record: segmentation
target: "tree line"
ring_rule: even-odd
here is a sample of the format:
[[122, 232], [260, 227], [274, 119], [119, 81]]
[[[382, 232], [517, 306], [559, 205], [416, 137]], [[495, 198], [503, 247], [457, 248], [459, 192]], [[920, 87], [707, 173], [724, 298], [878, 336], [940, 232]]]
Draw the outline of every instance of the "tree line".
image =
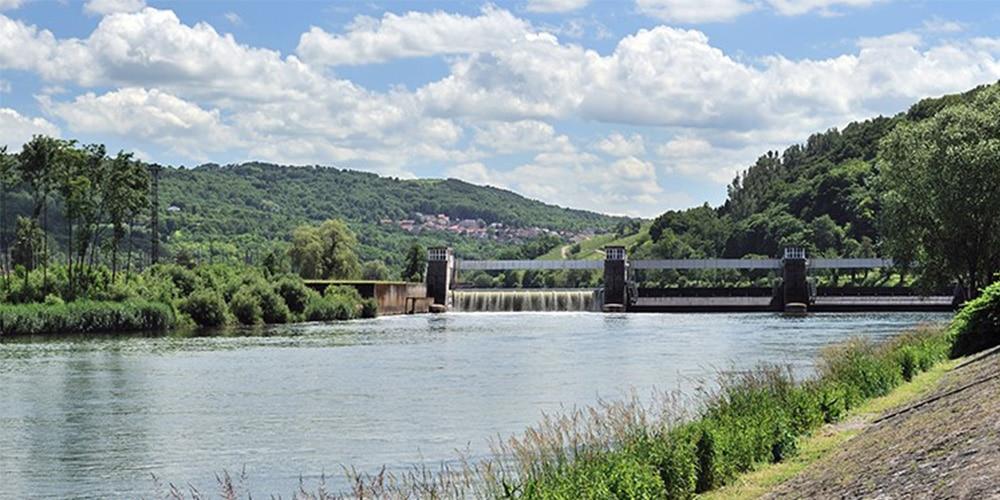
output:
[[[21, 274], [26, 280], [29, 271], [40, 267], [46, 277], [55, 249], [50, 233], [51, 210], [60, 209], [65, 242], [64, 260], [69, 276], [70, 294], [91, 267], [99, 263], [109, 263], [113, 280], [123, 271], [127, 274], [132, 273], [135, 248], [133, 236], [136, 223], [150, 212], [150, 170], [156, 168], [135, 159], [133, 154], [122, 151], [113, 156], [107, 153], [105, 146], [97, 144], [82, 145], [74, 141], [37, 135], [16, 154], [8, 154], [6, 146], [0, 150], [0, 262], [6, 281], [12, 274]], [[26, 215], [16, 215], [12, 241], [9, 232], [8, 194], [19, 188], [26, 190], [30, 198], [30, 209]]]

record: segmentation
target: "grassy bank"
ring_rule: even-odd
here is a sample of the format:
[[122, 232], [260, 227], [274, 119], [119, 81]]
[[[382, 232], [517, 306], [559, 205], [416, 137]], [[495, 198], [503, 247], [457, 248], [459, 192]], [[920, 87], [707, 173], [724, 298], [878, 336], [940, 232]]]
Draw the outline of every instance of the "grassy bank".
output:
[[959, 364], [959, 360], [950, 360], [936, 365], [884, 396], [873, 399], [855, 409], [851, 410], [843, 421], [822, 427], [803, 437], [799, 444], [799, 449], [796, 455], [784, 461], [766, 465], [741, 476], [731, 484], [719, 489], [704, 493], [700, 498], [710, 500], [758, 498], [802, 471], [808, 466], [825, 457], [859, 433], [867, 425], [884, 412], [920, 398], [931, 392], [941, 381], [949, 371]]
[[100, 301], [78, 301], [66, 303], [20, 304], [14, 305], [6, 304], [0, 305], [0, 337], [8, 336], [62, 333], [111, 333], [141, 331], [164, 331], [173, 327], [176, 321], [176, 317], [172, 308], [166, 304], [141, 300], [129, 300], [120, 302]]
[[806, 438], [826, 424], [840, 422], [910, 381], [948, 359], [953, 337], [946, 327], [922, 327], [882, 343], [855, 340], [825, 349], [818, 360], [818, 376], [805, 381], [795, 381], [787, 368], [770, 365], [723, 377], [716, 389], [699, 396], [697, 405], [674, 393], [661, 393], [648, 404], [634, 398], [547, 418], [521, 435], [495, 443], [491, 458], [434, 473], [419, 471], [399, 477], [355, 477], [353, 495], [362, 497], [515, 498], [547, 499], [606, 498], [689, 498], [736, 483], [743, 474], [815, 452], [825, 443], [812, 443]]

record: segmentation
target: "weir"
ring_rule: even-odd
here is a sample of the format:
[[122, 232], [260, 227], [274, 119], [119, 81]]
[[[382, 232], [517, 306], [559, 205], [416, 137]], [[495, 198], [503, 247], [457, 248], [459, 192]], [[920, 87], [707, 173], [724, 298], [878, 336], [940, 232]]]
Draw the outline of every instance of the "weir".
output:
[[511, 289], [503, 290], [481, 289], [465, 289], [452, 291], [453, 309], [462, 312], [520, 312], [524, 311], [545, 312], [568, 311], [597, 311], [597, 291], [589, 289]]
[[[905, 287], [881, 288], [873, 295], [870, 288], [850, 287], [818, 290], [808, 276], [811, 270], [893, 268], [892, 259], [870, 258], [826, 258], [808, 259], [803, 248], [786, 248], [782, 258], [752, 259], [674, 259], [629, 261], [624, 246], [605, 246], [605, 260], [463, 260], [454, 258], [449, 248], [435, 248], [430, 250], [427, 278], [427, 292], [439, 311], [451, 308], [462, 311], [539, 311], [588, 310], [612, 312], [734, 312], [769, 311], [816, 312], [827, 311], [850, 312], [875, 311], [952, 311], [964, 295], [957, 287], [953, 294], [942, 290], [930, 296]], [[571, 270], [575, 269], [603, 270], [603, 286], [596, 290], [453, 290], [462, 270]], [[734, 287], [729, 289], [642, 289], [631, 280], [631, 270], [732, 269], [773, 271], [776, 276], [770, 293]]]

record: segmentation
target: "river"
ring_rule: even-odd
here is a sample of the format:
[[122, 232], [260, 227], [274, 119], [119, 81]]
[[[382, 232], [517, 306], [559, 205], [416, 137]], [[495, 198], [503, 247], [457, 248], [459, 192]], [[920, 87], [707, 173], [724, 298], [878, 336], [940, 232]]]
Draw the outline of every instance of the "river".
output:
[[457, 313], [435, 316], [405, 316], [332, 324], [306, 324], [210, 337], [136, 336], [11, 340], [0, 344], [0, 496], [7, 498], [58, 497], [128, 498], [156, 496], [154, 477], [215, 494], [215, 473], [245, 470], [254, 497], [290, 496], [302, 479], [313, 488], [324, 472], [332, 488], [343, 487], [342, 464], [373, 472], [383, 464], [394, 469], [455, 459], [461, 449], [473, 455], [487, 451], [489, 438], [519, 432], [538, 421], [542, 412], [556, 412], [606, 398], [619, 398], [633, 390], [642, 396], [655, 388], [689, 392], [722, 370], [748, 368], [765, 361], [790, 364], [801, 377], [810, 374], [819, 348], [855, 335], [881, 339], [919, 323], [947, 321], [949, 315], [906, 313], [864, 314], [817, 314], [798, 319], [769, 314], [608, 315], [588, 313]]

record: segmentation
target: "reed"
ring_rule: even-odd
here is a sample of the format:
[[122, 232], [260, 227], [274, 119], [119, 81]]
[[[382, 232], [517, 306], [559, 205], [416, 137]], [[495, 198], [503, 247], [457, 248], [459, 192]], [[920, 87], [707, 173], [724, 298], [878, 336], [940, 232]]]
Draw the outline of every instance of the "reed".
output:
[[172, 327], [175, 321], [174, 312], [170, 306], [162, 303], [139, 300], [131, 300], [118, 302], [78, 301], [63, 303], [52, 302], [45, 304], [0, 304], [0, 336], [4, 337], [11, 336], [74, 333], [110, 333], [144, 331], [163, 331]]

